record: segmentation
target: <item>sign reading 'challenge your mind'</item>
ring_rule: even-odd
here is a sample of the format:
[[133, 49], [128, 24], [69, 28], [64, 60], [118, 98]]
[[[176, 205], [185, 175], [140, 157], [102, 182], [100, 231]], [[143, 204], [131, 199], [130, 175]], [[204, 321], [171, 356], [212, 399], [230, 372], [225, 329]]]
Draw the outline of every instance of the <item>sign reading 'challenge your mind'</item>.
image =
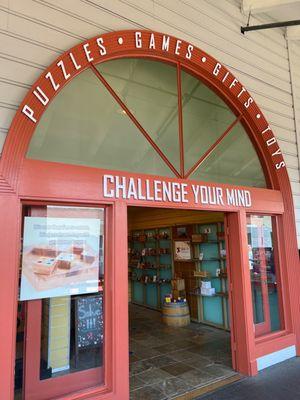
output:
[[250, 191], [242, 189], [229, 188], [225, 188], [217, 186], [191, 184], [183, 182], [145, 179], [130, 177], [107, 175], [103, 175], [103, 185], [102, 189], [104, 198], [147, 201], [173, 203], [192, 203], [200, 205], [211, 205], [241, 207], [251, 207], [252, 204]]

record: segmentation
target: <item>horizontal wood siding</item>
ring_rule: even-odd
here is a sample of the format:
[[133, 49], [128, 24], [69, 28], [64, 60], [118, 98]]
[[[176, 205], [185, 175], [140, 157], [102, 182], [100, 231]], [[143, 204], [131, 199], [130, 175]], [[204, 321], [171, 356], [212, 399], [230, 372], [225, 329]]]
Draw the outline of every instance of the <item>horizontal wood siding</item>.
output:
[[[0, 152], [15, 112], [27, 91], [44, 69], [61, 53], [87, 38], [109, 31], [123, 29], [149, 29], [174, 35], [186, 40], [203, 49], [226, 65], [249, 90], [267, 117], [283, 151], [292, 185], [300, 245], [300, 198], [299, 165], [293, 96], [300, 102], [300, 47], [295, 44], [289, 49], [282, 29], [251, 32], [243, 36], [240, 32], [240, 26], [247, 24], [247, 17], [240, 13], [240, 0], [142, 0], [4, 0], [0, 0]], [[293, 92], [292, 92], [289, 54], [293, 51]], [[266, 17], [251, 17], [251, 24], [269, 22]], [[297, 116], [300, 126], [300, 109], [298, 105]]]
[[[290, 63], [290, 71], [292, 87], [294, 120], [295, 124], [295, 131], [296, 147], [298, 151], [298, 155], [300, 158], [300, 41], [289, 41], [288, 46], [288, 51]], [[296, 224], [298, 235], [298, 246], [300, 249], [300, 240], [299, 236], [300, 228], [300, 198], [299, 169], [297, 170], [298, 174], [295, 174], [295, 169], [289, 171], [289, 175], [291, 181], [294, 198], [295, 214], [296, 220]], [[298, 162], [298, 169], [300, 165]]]

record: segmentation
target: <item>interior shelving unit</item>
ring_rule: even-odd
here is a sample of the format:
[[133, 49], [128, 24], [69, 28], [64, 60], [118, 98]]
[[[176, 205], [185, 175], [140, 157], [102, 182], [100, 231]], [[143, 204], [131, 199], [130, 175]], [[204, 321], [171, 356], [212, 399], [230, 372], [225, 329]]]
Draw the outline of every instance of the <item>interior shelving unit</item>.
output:
[[[206, 235], [206, 240], [199, 242], [192, 242], [195, 267], [194, 275], [196, 279], [196, 288], [189, 295], [196, 296], [197, 300], [198, 310], [197, 317], [192, 318], [197, 322], [201, 322], [225, 329], [229, 329], [230, 321], [229, 321], [228, 298], [228, 287], [226, 261], [226, 254], [224, 228], [224, 224], [220, 222], [209, 224], [199, 224], [195, 226], [195, 233]], [[215, 288], [215, 295], [210, 296], [201, 294], [201, 281], [210, 281], [213, 288]], [[202, 257], [200, 256], [202, 252]]]
[[132, 231], [129, 238], [129, 279], [131, 303], [159, 310], [161, 309], [165, 295], [171, 293], [171, 281], [173, 274], [172, 245], [171, 228], [159, 228], [155, 229], [151, 229]]
[[[129, 243], [129, 276], [130, 298], [132, 303], [154, 309], [161, 310], [165, 295], [172, 293], [171, 279], [178, 277], [184, 279], [188, 304], [190, 308], [191, 318], [194, 322], [203, 323], [227, 330], [230, 330], [226, 254], [224, 227], [223, 222], [214, 222], [210, 223], [204, 223], [181, 225], [176, 225], [160, 228], [134, 230], [130, 232]], [[174, 260], [174, 245], [177, 240], [190, 241], [191, 259]], [[215, 294], [211, 296], [201, 294], [201, 285], [202, 281], [210, 281], [212, 286], [215, 290]], [[183, 236], [178, 235], [181, 226], [185, 232]]]

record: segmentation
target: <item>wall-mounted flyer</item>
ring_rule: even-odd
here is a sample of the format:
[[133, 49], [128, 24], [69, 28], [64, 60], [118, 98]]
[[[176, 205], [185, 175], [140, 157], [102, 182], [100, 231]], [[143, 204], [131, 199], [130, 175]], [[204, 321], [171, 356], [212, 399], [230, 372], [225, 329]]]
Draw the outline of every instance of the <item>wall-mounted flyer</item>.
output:
[[186, 261], [191, 259], [191, 245], [190, 241], [175, 241], [174, 244], [174, 260], [177, 261]]
[[102, 258], [103, 251], [99, 248], [99, 244], [104, 242], [101, 237], [102, 233], [102, 223], [101, 219], [81, 218], [25, 217], [24, 228], [20, 300], [26, 300], [98, 292], [100, 254]]

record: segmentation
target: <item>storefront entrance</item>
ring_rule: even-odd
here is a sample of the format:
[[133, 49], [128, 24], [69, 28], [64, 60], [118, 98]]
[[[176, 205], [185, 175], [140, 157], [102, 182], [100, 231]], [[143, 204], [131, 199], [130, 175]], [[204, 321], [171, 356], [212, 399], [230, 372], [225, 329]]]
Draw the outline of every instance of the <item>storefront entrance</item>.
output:
[[129, 320], [130, 398], [134, 400], [147, 398], [160, 399], [178, 398], [189, 393], [190, 399], [239, 379], [239, 375], [233, 369], [232, 357], [236, 355], [231, 349], [231, 337], [230, 302], [232, 297], [228, 290], [230, 286], [228, 268], [231, 263], [228, 259], [224, 225], [224, 214], [184, 210], [156, 209], [141, 207], [128, 207]]
[[[129, 400], [128, 293], [128, 246], [128, 228], [137, 232], [141, 227], [128, 225], [128, 208], [133, 207], [153, 207], [166, 217], [168, 210], [221, 213], [223, 221], [180, 221], [143, 227], [158, 239], [154, 257], [168, 258], [168, 250], [160, 241], [168, 241], [160, 229], [169, 229], [173, 271], [165, 267], [146, 275], [141, 267], [132, 272], [133, 293], [137, 307], [146, 306], [159, 308], [169, 293], [173, 296], [167, 304], [176, 304], [183, 286], [193, 324], [210, 323], [211, 328], [231, 329], [232, 370], [249, 376], [268, 366], [299, 354], [300, 327], [299, 310], [299, 267], [291, 190], [281, 151], [270, 127], [252, 97], [237, 79], [219, 62], [191, 44], [167, 35], [146, 31], [123, 31], [94, 38], [66, 52], [40, 77], [21, 105], [10, 128], [0, 161], [0, 226], [4, 228], [0, 232], [0, 325], [4, 338], [0, 343], [0, 398], [13, 400], [16, 370], [23, 379], [22, 400], [82, 399]], [[201, 239], [214, 233], [212, 240], [221, 243], [223, 231], [226, 243], [217, 257], [212, 243]], [[152, 245], [140, 248], [145, 258]], [[221, 251], [225, 250], [230, 264], [225, 263]], [[218, 260], [204, 260], [207, 253]], [[162, 260], [157, 265], [170, 265]], [[25, 344], [22, 354], [19, 343]]]

